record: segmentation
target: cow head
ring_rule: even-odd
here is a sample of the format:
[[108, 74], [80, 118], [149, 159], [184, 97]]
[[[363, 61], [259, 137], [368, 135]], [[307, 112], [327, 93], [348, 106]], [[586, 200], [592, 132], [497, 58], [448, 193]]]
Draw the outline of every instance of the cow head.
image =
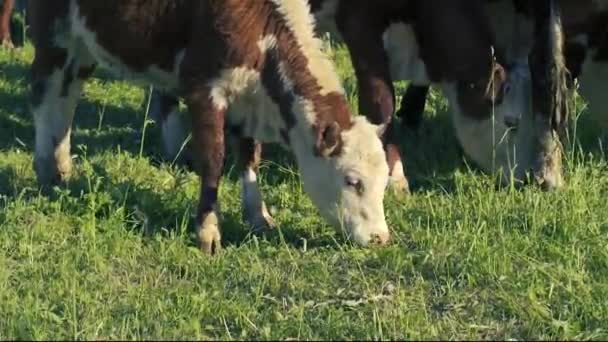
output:
[[[528, 172], [535, 172], [538, 167], [535, 154], [539, 149], [539, 140], [535, 138], [535, 124], [532, 113], [531, 92], [531, 77], [527, 61], [521, 61], [508, 66], [505, 71], [497, 62], [492, 68], [492, 75], [487, 80], [487, 88], [481, 88], [482, 81], [468, 88], [464, 84], [444, 83], [443, 90], [449, 101], [457, 136], [466, 154], [486, 172], [499, 172], [503, 183], [507, 184], [513, 180], [516, 185], [522, 184], [527, 180]], [[541, 183], [550, 183], [557, 187], [561, 185], [561, 167], [554, 167], [551, 172], [543, 174]]]
[[353, 118], [352, 127], [343, 130], [335, 123], [316, 130], [317, 139], [312, 153], [294, 146], [305, 189], [324, 218], [339, 230], [343, 230], [352, 241], [364, 246], [375, 242], [386, 243], [390, 237], [384, 213], [383, 202], [384, 193], [388, 182], [388, 167], [380, 136], [384, 127], [373, 125], [361, 116]]

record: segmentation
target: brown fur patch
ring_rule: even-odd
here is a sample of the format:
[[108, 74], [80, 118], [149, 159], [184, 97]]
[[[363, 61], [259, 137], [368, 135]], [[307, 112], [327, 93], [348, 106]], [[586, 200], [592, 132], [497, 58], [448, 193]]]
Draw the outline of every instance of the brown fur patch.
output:
[[10, 20], [14, 6], [14, 0], [4, 0], [2, 8], [0, 14], [0, 45], [4, 43], [5, 44], [12, 44], [11, 40], [10, 25]]

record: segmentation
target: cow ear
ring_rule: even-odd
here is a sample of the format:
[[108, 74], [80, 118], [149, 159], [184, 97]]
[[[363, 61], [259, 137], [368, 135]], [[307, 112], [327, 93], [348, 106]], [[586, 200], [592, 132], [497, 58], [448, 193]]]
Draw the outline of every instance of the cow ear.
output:
[[341, 132], [341, 128], [337, 122], [333, 122], [327, 125], [319, 126], [316, 130], [316, 135], [315, 154], [322, 157], [327, 158], [332, 157], [338, 155], [341, 151], [342, 143]]

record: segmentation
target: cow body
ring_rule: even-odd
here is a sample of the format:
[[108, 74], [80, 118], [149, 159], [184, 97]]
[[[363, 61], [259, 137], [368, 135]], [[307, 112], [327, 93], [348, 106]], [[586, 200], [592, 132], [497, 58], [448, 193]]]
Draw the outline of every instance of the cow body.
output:
[[[481, 1], [415, 0], [404, 1], [384, 0], [371, 2], [364, 0], [309, 0], [317, 21], [317, 30], [328, 31], [341, 37], [349, 50], [359, 89], [359, 110], [374, 123], [389, 125], [384, 138], [392, 185], [399, 190], [407, 190], [407, 182], [396, 140], [397, 136], [392, 117], [395, 108], [393, 80], [409, 80], [416, 84], [436, 83], [443, 87], [454, 106], [455, 122], [466, 122], [465, 127], [474, 129], [466, 132], [466, 141], [481, 149], [484, 158], [494, 145], [488, 145], [487, 137], [492, 136], [489, 119], [495, 112], [502, 116], [509, 116], [509, 112], [521, 109], [521, 96], [504, 90], [510, 88], [507, 83], [517, 83], [516, 79], [505, 83], [505, 72], [494, 54], [494, 42], [493, 31], [483, 10]], [[507, 155], [510, 148], [516, 145], [523, 149], [529, 148], [528, 141], [516, 134], [501, 150], [499, 165], [505, 166], [518, 163], [525, 169], [528, 165], [527, 160], [514, 160]], [[164, 120], [163, 127], [172, 126], [179, 127], [175, 120]], [[181, 143], [169, 143], [175, 152]], [[183, 134], [171, 134], [172, 137], [183, 137]], [[479, 142], [479, 134], [484, 135]], [[163, 129], [166, 133], [172, 129]], [[446, 36], [445, 31], [452, 33]]]
[[70, 144], [70, 127], [83, 82], [97, 65], [107, 68], [118, 76], [153, 84], [168, 94], [185, 99], [192, 118], [193, 146], [197, 170], [201, 176], [201, 189], [197, 217], [199, 241], [204, 251], [211, 251], [219, 247], [220, 233], [217, 212], [217, 194], [224, 161], [224, 128], [226, 124], [237, 127], [240, 133], [239, 153], [243, 170], [244, 208], [249, 221], [260, 226], [268, 226], [270, 219], [256, 184], [255, 174], [258, 164], [254, 139], [264, 142], [282, 142], [293, 150], [300, 168], [305, 189], [324, 217], [338, 228], [344, 227], [351, 238], [364, 245], [374, 241], [386, 242], [389, 235], [382, 204], [388, 173], [379, 135], [382, 129], [361, 118], [353, 118], [348, 109], [342, 87], [330, 61], [320, 50], [320, 43], [313, 33], [312, 18], [306, 3], [300, 0], [265, 0], [261, 1], [221, 0], [195, 1], [179, 0], [153, 0], [144, 2], [132, 0], [89, 1], [83, 0], [61, 0], [52, 2], [40, 1], [30, 2], [31, 31], [36, 53], [32, 69], [32, 101], [36, 131], [36, 147], [34, 166], [39, 180], [43, 185], [67, 179], [71, 171]]

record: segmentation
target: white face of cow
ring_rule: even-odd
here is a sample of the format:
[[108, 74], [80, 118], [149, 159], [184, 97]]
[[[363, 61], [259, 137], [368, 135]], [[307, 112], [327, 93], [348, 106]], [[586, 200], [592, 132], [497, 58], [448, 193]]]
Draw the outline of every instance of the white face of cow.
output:
[[371, 124], [363, 117], [355, 117], [353, 126], [349, 130], [341, 132], [342, 144], [341, 152], [337, 156], [328, 158], [311, 156], [299, 160], [304, 187], [323, 217], [331, 224], [340, 230], [344, 230], [350, 239], [363, 246], [376, 242], [383, 243], [387, 242], [389, 238], [389, 232], [384, 213], [383, 200], [385, 189], [388, 183], [388, 167], [382, 144], [379, 138], [380, 127]]
[[[457, 136], [466, 154], [486, 172], [500, 172], [504, 183], [508, 183], [512, 179], [518, 184], [526, 180], [526, 173], [535, 168], [534, 154], [538, 149], [535, 137], [531, 103], [531, 79], [527, 64], [521, 64], [514, 67], [509, 71], [507, 83], [504, 88], [502, 102], [494, 107], [492, 112], [487, 118], [482, 120], [470, 118], [464, 113], [457, 100], [457, 87], [453, 84], [442, 84], [443, 91], [449, 101]], [[545, 174], [545, 181], [553, 183], [558, 187], [561, 182], [561, 168], [554, 168], [554, 174]]]

